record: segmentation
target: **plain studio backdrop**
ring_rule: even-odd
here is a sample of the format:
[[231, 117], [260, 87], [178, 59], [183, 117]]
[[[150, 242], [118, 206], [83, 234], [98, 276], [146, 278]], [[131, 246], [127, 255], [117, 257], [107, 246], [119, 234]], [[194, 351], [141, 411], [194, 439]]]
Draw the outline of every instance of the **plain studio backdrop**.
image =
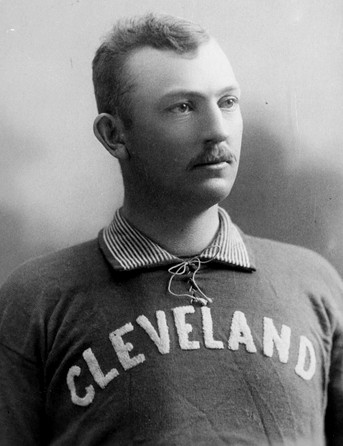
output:
[[0, 282], [20, 263], [28, 258], [95, 237], [100, 229], [110, 221], [123, 196], [123, 188], [117, 163], [95, 139], [91, 130], [96, 111], [91, 78], [91, 60], [102, 39], [117, 18], [151, 11], [176, 15], [199, 22], [215, 36], [230, 58], [243, 91], [241, 106], [245, 125], [244, 130], [241, 165], [234, 191], [224, 204], [237, 224], [248, 233], [302, 245], [318, 251], [331, 261], [342, 275], [343, 266], [343, 2], [339, 0], [120, 0], [0, 0], [0, 151]]

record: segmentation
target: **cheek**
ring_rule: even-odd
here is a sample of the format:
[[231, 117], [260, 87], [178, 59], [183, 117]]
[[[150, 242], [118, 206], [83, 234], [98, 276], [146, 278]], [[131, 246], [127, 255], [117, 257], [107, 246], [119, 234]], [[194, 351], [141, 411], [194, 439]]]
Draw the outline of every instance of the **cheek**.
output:
[[148, 165], [152, 168], [168, 169], [181, 167], [188, 163], [189, 159], [194, 156], [198, 149], [200, 140], [199, 138], [200, 130], [189, 123], [181, 122], [166, 123], [157, 118], [154, 119], [149, 117], [149, 119], [143, 119], [135, 120], [128, 139], [128, 148], [132, 156], [138, 162]]
[[155, 133], [149, 138], [149, 143], [151, 150], [160, 160], [161, 164], [172, 161], [176, 163], [180, 162], [180, 163], [190, 155], [191, 149], [194, 142], [189, 133], [182, 128], [175, 129], [167, 128], [163, 128], [161, 129], [155, 129]]
[[241, 139], [242, 141], [243, 125], [243, 121], [241, 115], [239, 114], [234, 121], [230, 124], [231, 129], [230, 134], [232, 142], [237, 146], [239, 145], [238, 149], [240, 149]]
[[159, 176], [160, 174], [164, 174], [179, 162], [179, 154], [176, 149], [181, 146], [170, 141], [171, 137], [159, 133], [151, 129], [151, 133], [141, 132], [137, 138], [131, 138], [127, 145], [131, 155], [131, 162], [135, 169], [153, 172], [155, 176]]

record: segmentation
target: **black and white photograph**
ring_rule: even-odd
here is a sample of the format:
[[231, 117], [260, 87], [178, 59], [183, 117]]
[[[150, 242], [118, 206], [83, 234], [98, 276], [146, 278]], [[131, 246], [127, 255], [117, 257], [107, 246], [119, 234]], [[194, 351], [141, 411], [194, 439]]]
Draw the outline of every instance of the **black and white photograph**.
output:
[[0, 446], [343, 446], [343, 3], [339, 0], [58, 0], [0, 0], [0, 154]]

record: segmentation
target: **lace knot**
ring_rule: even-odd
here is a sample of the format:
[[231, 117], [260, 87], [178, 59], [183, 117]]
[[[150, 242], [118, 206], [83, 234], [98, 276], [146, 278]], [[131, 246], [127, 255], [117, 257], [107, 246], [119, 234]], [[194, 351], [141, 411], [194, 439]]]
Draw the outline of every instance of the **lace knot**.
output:
[[[201, 261], [199, 257], [197, 256], [181, 262], [169, 268], [168, 271], [171, 275], [168, 284], [168, 292], [172, 295], [176, 297], [186, 297], [190, 298], [191, 305], [195, 303], [200, 305], [205, 306], [214, 301], [209, 297], [202, 291], [197, 283], [196, 278], [196, 274], [200, 269], [202, 264], [208, 263], [214, 259], [214, 257], [210, 259], [205, 261]], [[189, 288], [187, 293], [178, 294], [172, 291], [172, 285], [173, 281], [177, 276], [186, 278], [189, 285]]]

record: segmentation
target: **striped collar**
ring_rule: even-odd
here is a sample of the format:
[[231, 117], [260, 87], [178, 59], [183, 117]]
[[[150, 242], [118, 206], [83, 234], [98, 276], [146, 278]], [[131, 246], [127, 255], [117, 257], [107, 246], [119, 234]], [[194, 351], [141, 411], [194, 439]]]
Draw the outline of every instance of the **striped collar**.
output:
[[[115, 214], [113, 219], [109, 226], [100, 231], [99, 236], [99, 240], [100, 246], [107, 259], [115, 270], [124, 271], [155, 267], [163, 265], [170, 265], [179, 263], [185, 260], [172, 254], [145, 236], [135, 228], [123, 217], [118, 209]], [[252, 263], [251, 255], [248, 251], [240, 232], [232, 222], [225, 209], [218, 207], [219, 213], [220, 226], [216, 237], [209, 247], [205, 248], [197, 257], [202, 261], [210, 260], [229, 265], [238, 267], [244, 270], [251, 271], [256, 269]]]

